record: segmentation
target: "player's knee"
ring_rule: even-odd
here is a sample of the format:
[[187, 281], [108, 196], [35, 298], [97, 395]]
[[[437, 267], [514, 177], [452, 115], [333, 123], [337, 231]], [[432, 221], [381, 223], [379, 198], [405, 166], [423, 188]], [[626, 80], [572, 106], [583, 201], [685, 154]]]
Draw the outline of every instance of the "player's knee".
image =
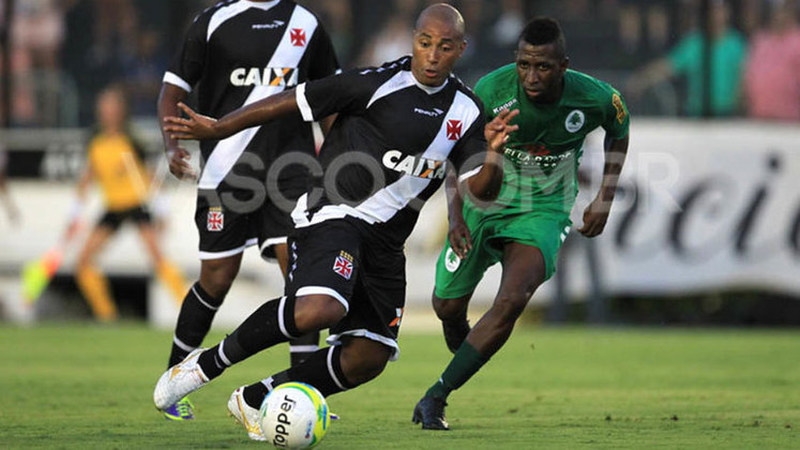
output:
[[515, 322], [518, 317], [522, 314], [531, 296], [521, 292], [519, 293], [515, 293], [503, 294], [497, 297], [493, 306], [502, 322]]
[[239, 264], [232, 261], [220, 260], [214, 261], [203, 261], [201, 269], [200, 283], [204, 290], [210, 295], [215, 298], [224, 298], [229, 290], [239, 271]]
[[456, 318], [461, 315], [466, 313], [466, 302], [461, 299], [442, 299], [433, 294], [432, 301], [432, 305], [437, 317], [441, 320], [448, 320]]
[[298, 330], [303, 333], [331, 327], [340, 321], [346, 315], [346, 309], [337, 299], [328, 295], [323, 295], [308, 295], [297, 298], [294, 312], [295, 324]]
[[354, 385], [360, 385], [373, 379], [379, 375], [385, 368], [393, 352], [393, 349], [378, 342], [363, 338], [351, 338], [343, 342], [343, 347], [340, 358], [343, 372], [349, 382]]

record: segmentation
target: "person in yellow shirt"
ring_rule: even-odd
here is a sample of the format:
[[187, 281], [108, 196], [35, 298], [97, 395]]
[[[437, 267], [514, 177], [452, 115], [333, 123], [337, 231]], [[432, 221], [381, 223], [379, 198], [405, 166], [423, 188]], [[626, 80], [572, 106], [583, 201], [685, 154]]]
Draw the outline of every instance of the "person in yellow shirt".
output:
[[147, 208], [150, 182], [145, 166], [142, 148], [129, 131], [127, 125], [127, 104], [123, 90], [113, 86], [102, 91], [97, 100], [96, 109], [97, 125], [88, 145], [86, 168], [78, 184], [78, 210], [85, 199], [89, 185], [94, 181], [100, 186], [104, 198], [105, 212], [91, 231], [78, 257], [76, 271], [76, 280], [95, 317], [102, 321], [113, 321], [117, 319], [118, 313], [110, 292], [107, 280], [94, 263], [95, 256], [100, 252], [105, 244], [124, 222], [131, 221], [136, 227], [159, 277], [180, 304], [186, 290], [186, 283], [180, 270], [163, 255], [159, 247], [156, 229]]

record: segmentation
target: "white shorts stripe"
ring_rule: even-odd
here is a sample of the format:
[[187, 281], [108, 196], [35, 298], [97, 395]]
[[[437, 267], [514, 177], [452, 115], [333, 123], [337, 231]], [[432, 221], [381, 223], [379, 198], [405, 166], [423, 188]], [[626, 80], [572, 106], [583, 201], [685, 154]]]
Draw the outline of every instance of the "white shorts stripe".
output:
[[349, 310], [349, 303], [341, 294], [334, 290], [330, 288], [322, 286], [304, 286], [296, 291], [295, 296], [298, 298], [302, 296], [319, 294], [326, 295], [333, 297], [343, 305], [345, 309], [346, 314]]
[[332, 346], [341, 344], [341, 337], [346, 336], [363, 337], [380, 343], [393, 349], [393, 353], [389, 361], [396, 361], [399, 357], [400, 351], [397, 342], [393, 339], [378, 334], [365, 329], [355, 329], [343, 332], [339, 334], [330, 335], [326, 340], [327, 343]]
[[332, 360], [333, 352], [336, 347], [330, 347], [327, 357], [327, 366], [329, 374], [335, 383], [339, 388], [343, 390], [348, 390], [341, 382], [337, 377], [333, 368]]

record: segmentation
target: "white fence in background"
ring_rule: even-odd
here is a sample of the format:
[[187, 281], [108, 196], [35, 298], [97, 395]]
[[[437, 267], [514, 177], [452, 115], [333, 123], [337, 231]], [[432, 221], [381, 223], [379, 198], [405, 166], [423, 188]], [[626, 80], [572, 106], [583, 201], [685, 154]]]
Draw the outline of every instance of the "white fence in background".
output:
[[[738, 122], [633, 121], [631, 143], [619, 194], [605, 232], [597, 241], [606, 293], [653, 294], [674, 294], [742, 287], [782, 292], [800, 297], [800, 149], [800, 127]], [[22, 226], [12, 227], [0, 213], [0, 297], [13, 306], [18, 299], [17, 272], [26, 261], [36, 257], [57, 241], [72, 202], [74, 187], [67, 182], [10, 181], [10, 193], [23, 212]], [[423, 209], [420, 221], [408, 244], [408, 305], [427, 307], [433, 284], [438, 243], [443, 239], [445, 208], [441, 192]], [[168, 205], [163, 241], [165, 251], [194, 279], [198, 273], [194, 211], [194, 185], [167, 181], [162, 190]], [[242, 273], [227, 301], [229, 323], [235, 323], [262, 301], [281, 294], [281, 281], [276, 265], [267, 265], [254, 255], [245, 259]], [[100, 257], [101, 267], [113, 273], [151, 273], [136, 234], [125, 228]], [[578, 245], [567, 256], [569, 294], [578, 298], [587, 294], [586, 266]], [[601, 136], [597, 133], [588, 141], [583, 162], [598, 182], [602, 165]], [[499, 267], [489, 270], [473, 301], [485, 305], [490, 303], [499, 282]], [[158, 287], [154, 287], [157, 322], [171, 325], [175, 309]], [[582, 191], [572, 219], [579, 225], [582, 209], [594, 193], [593, 187]], [[553, 296], [550, 282], [535, 297], [534, 302], [546, 302]], [[68, 252], [62, 271], [70, 273], [77, 249]], [[95, 197], [92, 211], [99, 214], [99, 201]], [[72, 147], [52, 144], [62, 152]]]

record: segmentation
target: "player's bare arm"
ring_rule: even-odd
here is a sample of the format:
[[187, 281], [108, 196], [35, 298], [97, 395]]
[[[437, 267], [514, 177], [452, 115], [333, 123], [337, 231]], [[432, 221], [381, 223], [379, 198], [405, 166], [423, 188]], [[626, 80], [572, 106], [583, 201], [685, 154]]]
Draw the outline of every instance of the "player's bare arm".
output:
[[180, 114], [178, 107], [178, 103], [184, 101], [187, 96], [187, 92], [183, 89], [170, 83], [164, 83], [160, 92], [158, 102], [158, 114], [160, 122], [162, 126], [162, 138], [164, 143], [165, 153], [169, 166], [170, 171], [177, 179], [197, 179], [197, 174], [188, 161], [191, 157], [189, 152], [180, 146], [179, 142], [171, 137], [167, 132], [163, 131], [166, 116], [176, 116]]
[[628, 135], [621, 139], [611, 139], [607, 136], [604, 143], [605, 151], [605, 160], [601, 185], [595, 198], [584, 211], [583, 218], [583, 226], [577, 230], [586, 237], [595, 237], [602, 233], [606, 224], [614, 198], [619, 178], [627, 152], [629, 140]]
[[472, 248], [472, 242], [468, 227], [463, 217], [463, 199], [458, 188], [456, 173], [449, 171], [445, 180], [445, 192], [447, 197], [448, 213], [448, 239], [451, 247], [459, 258], [464, 259]]
[[242, 130], [258, 125], [299, 110], [296, 100], [295, 90], [289, 90], [274, 95], [235, 110], [218, 120], [197, 113], [183, 103], [177, 105], [189, 118], [176, 117], [177, 115], [166, 117], [163, 129], [171, 138], [179, 140], [201, 140], [226, 138]]
[[495, 199], [499, 193], [503, 178], [502, 162], [504, 145], [508, 141], [510, 133], [517, 130], [520, 126], [509, 123], [519, 114], [519, 110], [508, 111], [504, 110], [485, 126], [484, 133], [488, 149], [484, 163], [480, 171], [475, 175], [467, 179], [466, 183], [470, 193], [481, 201], [490, 201]]

